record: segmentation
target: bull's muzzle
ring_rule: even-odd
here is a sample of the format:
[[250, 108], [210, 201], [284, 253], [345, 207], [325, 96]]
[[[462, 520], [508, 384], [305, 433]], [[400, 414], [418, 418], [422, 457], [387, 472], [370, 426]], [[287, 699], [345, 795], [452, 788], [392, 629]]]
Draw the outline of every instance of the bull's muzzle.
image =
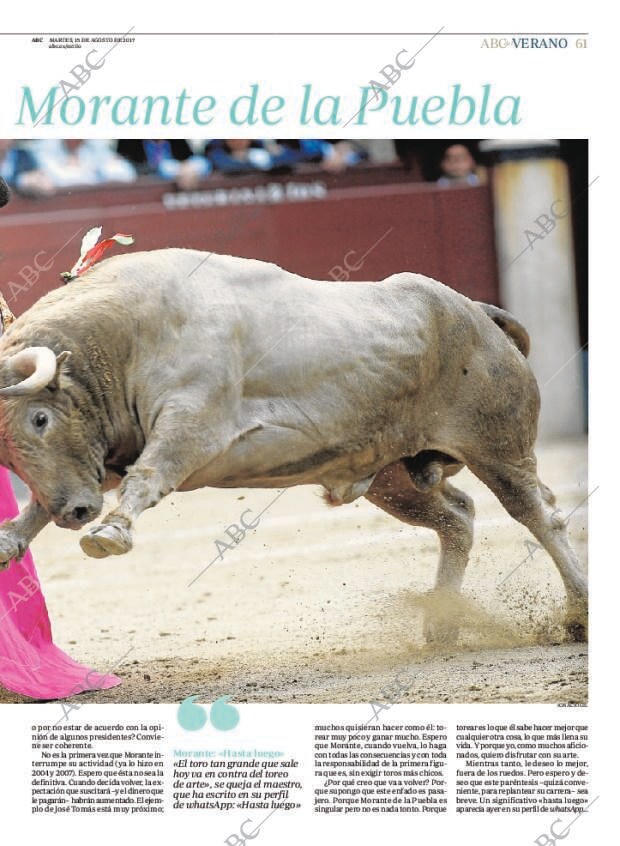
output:
[[103, 499], [100, 495], [96, 495], [88, 493], [83, 493], [73, 497], [69, 500], [59, 516], [54, 518], [57, 525], [63, 528], [78, 529], [98, 516], [102, 510]]

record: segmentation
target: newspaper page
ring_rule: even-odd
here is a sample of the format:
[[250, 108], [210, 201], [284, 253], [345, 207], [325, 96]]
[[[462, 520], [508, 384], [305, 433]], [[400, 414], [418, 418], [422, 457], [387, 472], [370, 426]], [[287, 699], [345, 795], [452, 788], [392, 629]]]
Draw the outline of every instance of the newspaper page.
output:
[[0, 90], [0, 781], [4, 838], [66, 842], [197, 842], [213, 845], [351, 843], [589, 844], [613, 835], [617, 567], [609, 467], [615, 460], [616, 265], [609, 95], [614, 76], [603, 71], [610, 26], [597, 3], [575, 10], [557, 3], [491, 9], [448, 2], [425, 10], [321, 3], [168, 10], [116, 3], [75, 9], [38, 5], [5, 9]]

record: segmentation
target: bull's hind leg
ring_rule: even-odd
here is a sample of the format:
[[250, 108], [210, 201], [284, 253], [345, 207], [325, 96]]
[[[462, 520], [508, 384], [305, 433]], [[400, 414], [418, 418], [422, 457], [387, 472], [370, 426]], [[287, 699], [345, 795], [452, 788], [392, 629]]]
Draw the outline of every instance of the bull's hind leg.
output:
[[559, 509], [555, 508], [555, 497], [548, 487], [539, 480], [536, 473], [536, 461], [533, 455], [514, 463], [499, 463], [493, 466], [477, 467], [470, 464], [470, 468], [495, 494], [511, 516], [526, 526], [555, 562], [564, 584], [567, 598], [566, 631], [573, 640], [582, 641], [587, 640], [587, 580], [568, 541], [566, 521], [562, 519]]
[[[440, 543], [440, 556], [435, 585], [435, 590], [453, 594], [459, 594], [473, 541], [473, 527], [474, 507], [471, 498], [444, 479], [433, 489], [423, 493], [415, 487], [404, 463], [399, 461], [383, 469], [377, 476], [365, 498], [388, 513], [408, 524], [432, 529], [437, 533]], [[428, 640], [453, 641], [458, 633], [457, 623], [432, 618], [428, 614], [425, 621], [425, 635]]]

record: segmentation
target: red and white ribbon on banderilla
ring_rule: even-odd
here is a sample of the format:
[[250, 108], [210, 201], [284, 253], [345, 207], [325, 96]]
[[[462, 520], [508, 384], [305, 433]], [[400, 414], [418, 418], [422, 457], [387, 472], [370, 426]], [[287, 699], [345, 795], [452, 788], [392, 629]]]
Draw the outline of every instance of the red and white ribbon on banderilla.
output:
[[91, 228], [88, 232], [87, 232], [82, 241], [80, 256], [78, 260], [69, 272], [65, 272], [61, 273], [61, 277], [67, 282], [72, 280], [80, 276], [101, 259], [104, 253], [115, 244], [126, 246], [133, 244], [135, 239], [132, 235], [118, 233], [110, 238], [99, 241], [102, 231], [102, 226]]

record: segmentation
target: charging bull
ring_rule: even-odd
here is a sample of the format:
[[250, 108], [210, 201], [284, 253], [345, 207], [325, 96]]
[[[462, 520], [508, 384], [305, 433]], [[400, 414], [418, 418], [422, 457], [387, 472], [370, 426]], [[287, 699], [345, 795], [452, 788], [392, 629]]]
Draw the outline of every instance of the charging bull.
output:
[[[459, 591], [472, 544], [474, 507], [471, 499], [448, 480], [465, 465], [495, 493], [510, 515], [527, 527], [555, 562], [567, 590], [566, 628], [574, 639], [585, 638], [587, 586], [550, 490], [538, 480], [534, 451], [540, 395], [526, 358], [530, 341], [525, 330], [508, 312], [472, 301], [435, 280], [412, 273], [399, 273], [380, 283], [339, 283], [308, 280], [269, 263], [178, 248], [114, 256], [91, 269], [79, 280], [46, 295], [12, 325], [0, 341], [0, 462], [14, 471], [31, 489], [32, 501], [20, 516], [0, 526], [0, 563], [22, 556], [35, 534], [51, 519], [62, 528], [79, 529], [99, 517], [106, 488], [119, 486], [119, 504], [80, 538], [83, 552], [97, 558], [129, 552], [138, 516], [172, 492], [209, 487], [280, 487], [321, 484], [331, 505], [348, 503], [361, 496], [402, 521], [436, 530], [441, 545], [436, 589]], [[427, 620], [427, 637], [445, 637], [447, 628]]]

